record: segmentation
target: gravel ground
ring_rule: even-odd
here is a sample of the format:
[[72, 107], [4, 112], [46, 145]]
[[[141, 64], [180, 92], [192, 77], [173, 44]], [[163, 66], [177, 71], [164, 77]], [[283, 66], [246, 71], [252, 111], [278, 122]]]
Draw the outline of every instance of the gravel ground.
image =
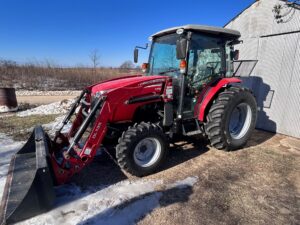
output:
[[18, 90], [20, 91], [16, 91], [16, 95], [19, 96], [74, 96], [78, 95], [82, 92], [80, 90], [76, 91], [36, 91], [22, 90]]
[[68, 96], [63, 95], [59, 96], [17, 96], [17, 100], [19, 105], [21, 104], [36, 105], [41, 105], [48, 104], [64, 100], [69, 99], [73, 99], [78, 96], [76, 95], [72, 96]]
[[34, 105], [40, 105], [47, 104], [60, 101], [67, 99], [73, 99], [78, 96], [80, 95], [81, 91], [33, 91], [24, 90], [20, 91], [16, 91], [16, 95], [17, 99], [19, 105], [25, 104]]

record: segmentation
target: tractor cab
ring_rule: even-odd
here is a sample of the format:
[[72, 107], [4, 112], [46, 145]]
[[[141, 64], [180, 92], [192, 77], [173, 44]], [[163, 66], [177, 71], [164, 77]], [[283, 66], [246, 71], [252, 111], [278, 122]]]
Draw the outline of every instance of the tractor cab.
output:
[[[194, 116], [194, 110], [199, 94], [207, 85], [221, 78], [232, 76], [232, 60], [238, 53], [233, 51], [233, 44], [238, 43], [237, 39], [241, 36], [238, 31], [221, 28], [197, 25], [185, 25], [187, 26], [176, 27], [161, 31], [151, 36], [152, 43], [148, 63], [142, 65], [146, 76], [159, 75], [166, 75], [173, 78], [174, 92], [174, 97], [177, 103], [178, 114], [185, 118], [190, 118]], [[138, 61], [136, 56], [135, 61]]]

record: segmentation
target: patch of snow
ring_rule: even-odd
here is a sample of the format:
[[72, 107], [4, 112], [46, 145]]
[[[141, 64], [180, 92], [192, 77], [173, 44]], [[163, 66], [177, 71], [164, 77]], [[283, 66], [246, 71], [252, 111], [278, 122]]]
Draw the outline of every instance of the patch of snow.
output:
[[[155, 192], [155, 186], [162, 184], [162, 181], [141, 181], [143, 180], [133, 181], [125, 180], [93, 193], [87, 192], [81, 192], [80, 189], [73, 185], [67, 185], [63, 186], [57, 202], [58, 207], [49, 212], [19, 223], [22, 224], [88, 224], [95, 224], [134, 224], [135, 220], [142, 216], [150, 210], [158, 206], [161, 193]], [[130, 200], [134, 199], [137, 198], [132, 204]], [[63, 204], [67, 201], [70, 203]]]
[[12, 107], [4, 106], [0, 106], [0, 113], [9, 112], [17, 111], [18, 109], [18, 107]]
[[166, 189], [161, 191], [156, 190], [158, 186], [163, 184], [163, 180], [149, 181], [141, 179], [136, 181], [132, 181], [126, 180], [102, 189], [98, 191], [88, 191], [82, 192], [79, 187], [73, 184], [65, 185], [57, 188], [56, 193], [57, 199], [56, 208], [49, 212], [19, 223], [24, 225], [35, 224], [47, 225], [50, 224], [79, 224], [83, 225], [83, 224], [128, 225], [134, 224], [141, 218], [152, 211], [156, 208], [160, 207], [159, 201], [165, 191], [172, 188], [185, 188], [194, 185], [198, 179], [197, 177], [189, 177], [185, 179], [177, 181], [171, 184], [166, 185]]
[[160, 192], [155, 192], [152, 194], [146, 195], [146, 196], [135, 201], [124, 208], [122, 209], [109, 209], [103, 213], [89, 219], [80, 223], [78, 223], [82, 225], [87, 224], [96, 224], [118, 225], [122, 224], [127, 225], [135, 224], [137, 220], [141, 218], [158, 207], [159, 207], [159, 201], [163, 194]]
[[8, 170], [11, 159], [11, 158], [15, 152], [16, 152], [21, 148], [24, 143], [25, 142], [17, 142], [12, 139], [4, 134], [0, 133], [0, 201], [2, 198], [3, 192], [6, 180]]
[[[54, 121], [47, 124], [44, 124], [42, 125], [45, 130], [47, 130], [47, 131], [50, 136], [54, 136], [55, 135], [55, 131], [60, 127], [62, 126], [62, 122], [65, 116], [58, 116]], [[63, 128], [61, 132], [62, 133], [68, 133], [71, 128], [72, 124], [70, 121], [63, 127]]]
[[169, 189], [172, 188], [186, 188], [188, 186], [192, 186], [198, 181], [198, 177], [196, 176], [192, 176], [194, 177], [189, 177], [183, 180], [176, 181], [175, 183], [167, 185], [167, 186]]
[[58, 102], [50, 103], [52, 104], [43, 105], [17, 113], [17, 116], [22, 117], [24, 117], [32, 115], [43, 115], [58, 114], [62, 114], [67, 113], [71, 106], [75, 101], [75, 99], [68, 99], [70, 100], [65, 100]]

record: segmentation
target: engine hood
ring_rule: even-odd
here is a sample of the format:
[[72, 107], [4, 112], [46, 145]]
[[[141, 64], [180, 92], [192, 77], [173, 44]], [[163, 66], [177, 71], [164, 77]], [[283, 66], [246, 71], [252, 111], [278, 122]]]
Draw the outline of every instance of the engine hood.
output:
[[167, 78], [169, 77], [165, 76], [147, 76], [137, 75], [135, 76], [130, 76], [122, 77], [105, 81], [94, 85], [90, 86], [92, 94], [93, 94], [100, 91], [114, 90], [119, 88], [123, 88], [123, 87], [141, 83], [145, 82], [159, 79], [162, 82]]

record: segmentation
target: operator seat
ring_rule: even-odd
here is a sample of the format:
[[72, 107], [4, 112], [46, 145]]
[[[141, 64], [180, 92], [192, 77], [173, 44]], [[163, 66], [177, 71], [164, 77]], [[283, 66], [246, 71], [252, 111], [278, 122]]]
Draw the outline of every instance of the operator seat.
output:
[[198, 60], [197, 62], [195, 76], [194, 74], [193, 79], [194, 85], [192, 86], [196, 89], [199, 89], [205, 83], [209, 82], [212, 78], [212, 76], [220, 71], [221, 63], [219, 62], [220, 60], [220, 56], [219, 58], [218, 53], [213, 53], [212, 54], [211, 49], [206, 49], [203, 51], [199, 51], [198, 54]]

